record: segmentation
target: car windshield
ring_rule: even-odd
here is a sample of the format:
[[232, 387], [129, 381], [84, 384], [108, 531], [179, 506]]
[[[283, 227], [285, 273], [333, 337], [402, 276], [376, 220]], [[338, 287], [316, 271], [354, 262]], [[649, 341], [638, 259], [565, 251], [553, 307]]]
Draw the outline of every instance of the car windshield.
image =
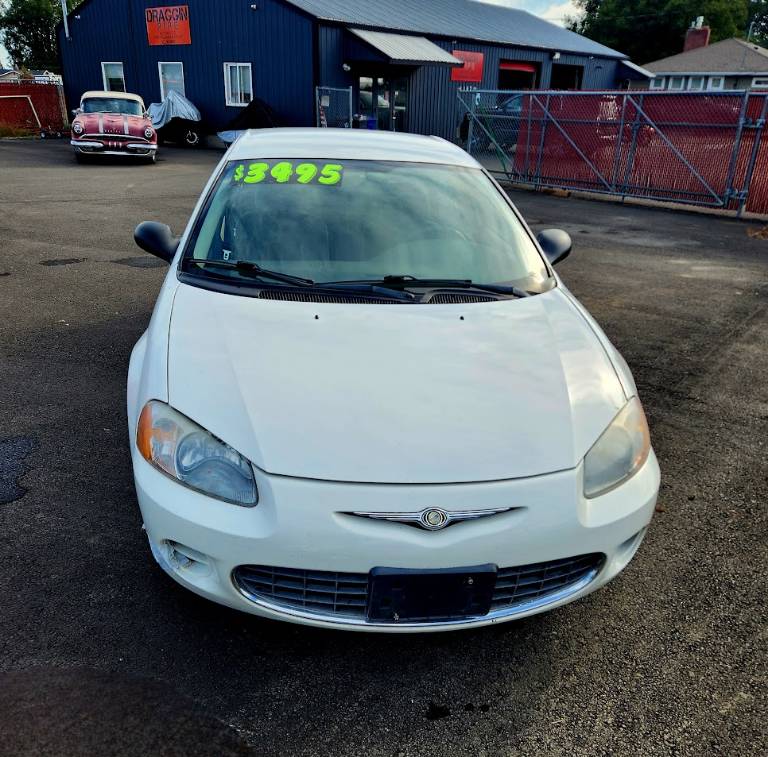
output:
[[[346, 281], [380, 281], [386, 276], [471, 280], [477, 284], [509, 284], [531, 291], [542, 291], [550, 276], [541, 255], [500, 191], [480, 169], [417, 163], [319, 159], [285, 160], [272, 159], [229, 162], [198, 219], [185, 252], [185, 266], [197, 275], [220, 279], [224, 276], [238, 277], [246, 263], [323, 283]], [[219, 265], [189, 267], [188, 259], [219, 261]]]
[[82, 106], [83, 113], [110, 113], [125, 114], [137, 116], [142, 116], [142, 109], [141, 105], [138, 101], [129, 99], [99, 97], [101, 98], [90, 98], [83, 101]]

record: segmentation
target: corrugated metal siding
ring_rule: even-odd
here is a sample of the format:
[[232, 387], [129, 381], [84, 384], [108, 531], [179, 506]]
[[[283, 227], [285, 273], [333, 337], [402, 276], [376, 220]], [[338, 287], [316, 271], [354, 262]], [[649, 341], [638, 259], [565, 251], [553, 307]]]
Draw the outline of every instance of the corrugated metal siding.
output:
[[[451, 81], [450, 69], [439, 66], [422, 66], [414, 69], [409, 82], [409, 106], [408, 116], [409, 130], [416, 133], [437, 135], [452, 140], [463, 114], [457, 95], [458, 89], [468, 84]], [[497, 89], [499, 65], [502, 60], [534, 62], [540, 65], [540, 87], [549, 87], [551, 73], [551, 53], [523, 48], [480, 44], [468, 41], [437, 39], [428, 35], [430, 40], [449, 53], [454, 49], [468, 51], [483, 52], [485, 57], [482, 82], [474, 86], [480, 89]], [[345, 59], [345, 35], [350, 36], [343, 27], [320, 23], [319, 30], [320, 84], [337, 87], [355, 86], [355, 72], [345, 73], [342, 69]], [[617, 61], [612, 59], [562, 54], [559, 63], [584, 66], [583, 88], [588, 89], [613, 89], [616, 85]]]
[[189, 7], [192, 45], [148, 46], [144, 16], [145, 8], [160, 6], [160, 0], [93, 0], [82, 7], [70, 22], [71, 40], [66, 42], [60, 29], [59, 35], [66, 91], [70, 107], [75, 107], [82, 91], [102, 88], [100, 61], [123, 61], [127, 88], [141, 95], [147, 103], [160, 100], [158, 61], [183, 62], [186, 96], [197, 105], [206, 120], [216, 127], [222, 126], [240, 112], [239, 108], [226, 106], [223, 67], [224, 62], [252, 63], [254, 95], [266, 101], [291, 125], [311, 124], [314, 120], [313, 69], [314, 41], [314, 20], [280, 0], [259, 0], [257, 11], [241, 0], [184, 0]]
[[[451, 81], [450, 70], [425, 66], [417, 69], [411, 77], [409, 99], [409, 118], [410, 130], [417, 133], [432, 134], [453, 140], [464, 112], [457, 98], [458, 88], [466, 88], [468, 84]], [[551, 55], [545, 52], [521, 48], [487, 45], [458, 41], [454, 46], [453, 42], [432, 40], [448, 52], [454, 49], [484, 53], [483, 81], [469, 86], [481, 89], [496, 89], [498, 85], [498, 72], [501, 60], [538, 63], [540, 71], [539, 87], [548, 88], [551, 77]], [[615, 77], [618, 64], [615, 60], [574, 55], [562, 55], [558, 63], [584, 66], [583, 89], [612, 89], [616, 86]]]

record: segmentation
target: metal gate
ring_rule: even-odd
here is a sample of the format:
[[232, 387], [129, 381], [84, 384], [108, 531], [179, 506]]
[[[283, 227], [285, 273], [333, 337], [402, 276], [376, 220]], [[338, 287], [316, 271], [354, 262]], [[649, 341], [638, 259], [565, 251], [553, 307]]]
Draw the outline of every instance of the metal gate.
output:
[[353, 104], [352, 97], [352, 87], [346, 88], [337, 88], [320, 86], [316, 88], [316, 127], [351, 128]]
[[768, 212], [768, 183], [762, 179], [768, 167], [768, 139], [763, 139], [768, 111], [768, 93], [732, 92], [579, 92], [460, 90], [458, 96], [466, 115], [460, 132], [465, 148], [493, 173], [504, 175], [510, 181], [529, 185], [590, 191], [612, 195], [735, 209]]

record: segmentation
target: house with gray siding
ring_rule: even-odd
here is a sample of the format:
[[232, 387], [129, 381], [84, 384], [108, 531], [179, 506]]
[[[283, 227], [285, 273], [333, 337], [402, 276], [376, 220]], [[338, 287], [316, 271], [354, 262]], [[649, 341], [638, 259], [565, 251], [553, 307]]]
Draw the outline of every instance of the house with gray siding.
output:
[[707, 34], [700, 39], [706, 40], [703, 45], [692, 48], [673, 56], [645, 64], [644, 68], [654, 74], [654, 78], [645, 82], [639, 79], [635, 86], [643, 85], [653, 90], [687, 91], [754, 90], [768, 90], [768, 49], [735, 37], [711, 44], [707, 44], [709, 38]]
[[151, 0], [85, 0], [57, 30], [66, 94], [70, 107], [75, 107], [82, 92], [91, 89], [122, 89], [140, 94], [147, 103], [159, 101], [172, 89], [192, 100], [213, 128], [221, 128], [255, 97], [267, 103], [286, 125], [313, 125], [325, 119], [332, 97], [316, 97], [316, 86], [341, 89], [331, 94], [346, 115], [338, 125], [408, 131], [452, 138], [461, 116], [457, 95], [459, 87], [511, 90], [524, 89], [615, 89], [644, 76], [623, 54], [518, 9], [469, 0], [188, 0], [182, 6], [161, 6]]

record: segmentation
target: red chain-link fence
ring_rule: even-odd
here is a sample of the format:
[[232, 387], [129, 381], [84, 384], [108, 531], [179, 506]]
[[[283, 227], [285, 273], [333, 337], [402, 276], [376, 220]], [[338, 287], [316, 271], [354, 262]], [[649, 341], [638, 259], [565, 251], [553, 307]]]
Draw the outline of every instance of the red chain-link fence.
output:
[[6, 126], [28, 132], [59, 133], [64, 130], [68, 121], [62, 87], [56, 84], [21, 81], [22, 82], [0, 82], [0, 126]]
[[764, 139], [768, 102], [768, 93], [585, 92], [461, 90], [459, 97], [467, 112], [461, 134], [468, 151], [494, 173], [502, 174], [513, 182], [537, 186], [575, 189], [614, 195], [768, 213], [768, 134]]

